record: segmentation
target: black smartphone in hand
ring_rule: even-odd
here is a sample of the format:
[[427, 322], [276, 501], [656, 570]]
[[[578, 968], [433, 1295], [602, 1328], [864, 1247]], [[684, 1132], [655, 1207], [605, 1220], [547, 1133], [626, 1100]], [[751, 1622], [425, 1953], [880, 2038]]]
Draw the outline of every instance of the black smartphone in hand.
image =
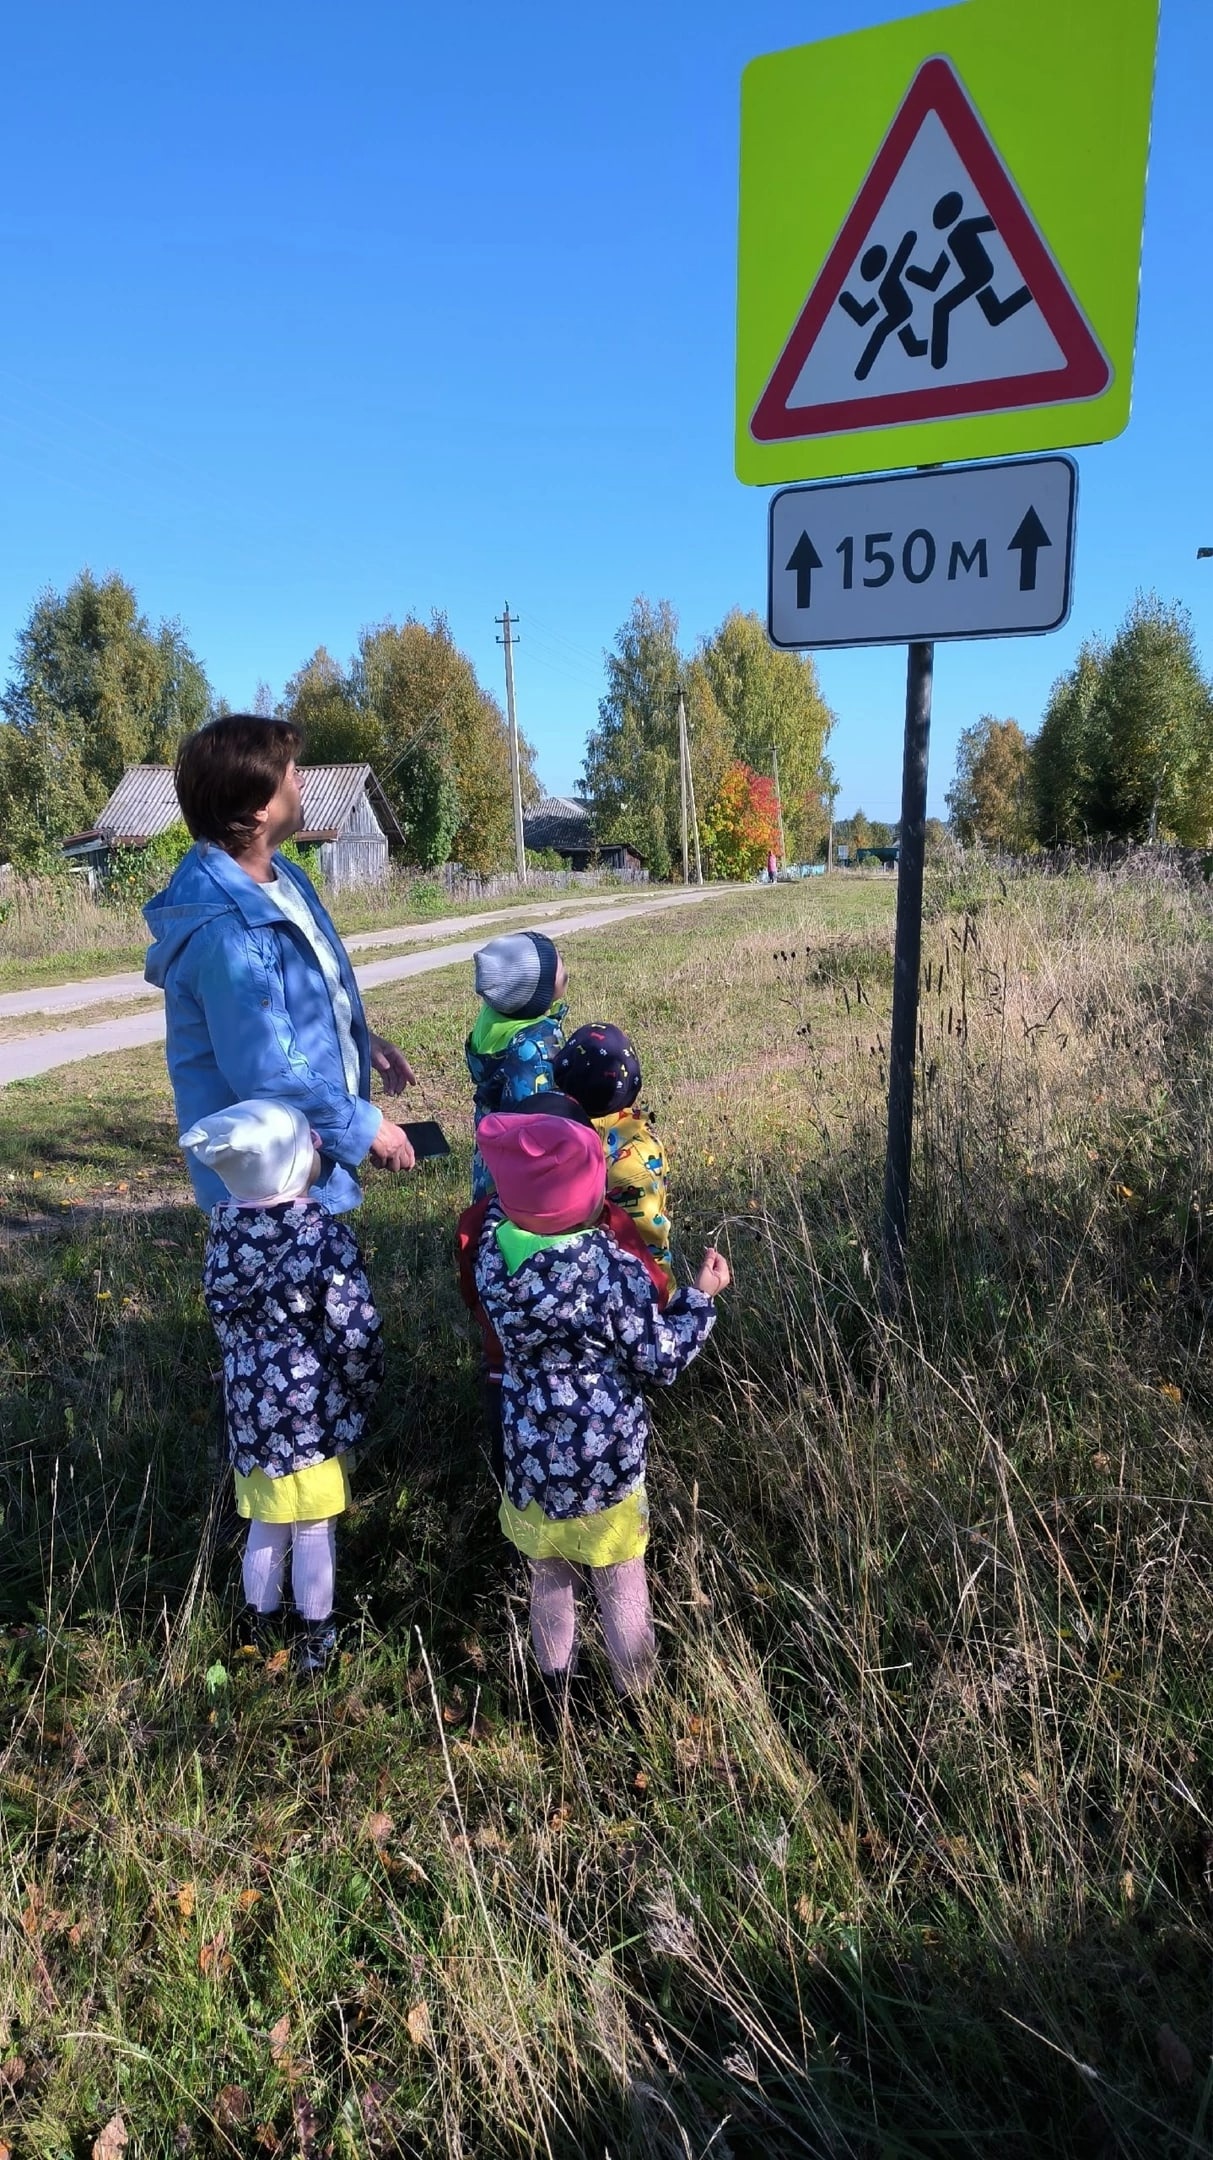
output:
[[418, 1162], [448, 1156], [450, 1152], [449, 1144], [439, 1124], [433, 1120], [404, 1122], [402, 1128], [408, 1139]]

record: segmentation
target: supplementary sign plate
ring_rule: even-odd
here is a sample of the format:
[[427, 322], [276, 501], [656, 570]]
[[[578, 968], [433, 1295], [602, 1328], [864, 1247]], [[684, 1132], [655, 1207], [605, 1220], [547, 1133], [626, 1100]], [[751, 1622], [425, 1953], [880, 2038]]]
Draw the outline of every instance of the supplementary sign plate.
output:
[[1070, 457], [1053, 456], [780, 490], [771, 500], [768, 628], [773, 644], [791, 649], [1046, 633], [1062, 626], [1070, 611], [1078, 471]]

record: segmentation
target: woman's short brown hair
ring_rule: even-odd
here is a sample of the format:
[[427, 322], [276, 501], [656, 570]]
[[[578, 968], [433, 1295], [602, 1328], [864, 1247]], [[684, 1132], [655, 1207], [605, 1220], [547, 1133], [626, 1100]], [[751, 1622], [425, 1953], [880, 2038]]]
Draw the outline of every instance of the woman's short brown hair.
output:
[[250, 714], [231, 714], [212, 721], [186, 738], [178, 750], [174, 778], [182, 815], [192, 838], [213, 843], [236, 854], [248, 846], [257, 831], [256, 815], [272, 798], [302, 746], [302, 733], [293, 723]]

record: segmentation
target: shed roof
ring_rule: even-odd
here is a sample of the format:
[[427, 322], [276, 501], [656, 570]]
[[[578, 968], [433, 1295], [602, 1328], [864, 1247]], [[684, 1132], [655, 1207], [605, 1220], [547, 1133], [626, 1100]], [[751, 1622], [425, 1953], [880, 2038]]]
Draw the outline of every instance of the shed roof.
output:
[[594, 849], [596, 842], [589, 805], [579, 798], [545, 797], [524, 818], [524, 835], [527, 846], [533, 849], [577, 852]]
[[[364, 790], [368, 793], [377, 818], [389, 839], [399, 842], [404, 837], [380, 784], [368, 763], [300, 767], [304, 824], [297, 838], [306, 845], [336, 839], [345, 829]], [[72, 836], [64, 845], [101, 837], [112, 844], [139, 846], [158, 836], [181, 818], [171, 767], [139, 764], [128, 768], [89, 832]]]

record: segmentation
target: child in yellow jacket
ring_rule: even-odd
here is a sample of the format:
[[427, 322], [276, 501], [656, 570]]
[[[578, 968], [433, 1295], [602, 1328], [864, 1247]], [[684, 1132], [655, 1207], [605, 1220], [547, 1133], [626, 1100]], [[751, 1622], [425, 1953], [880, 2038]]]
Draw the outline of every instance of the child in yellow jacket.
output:
[[608, 1198], [626, 1211], [672, 1291], [675, 1280], [670, 1256], [671, 1226], [667, 1209], [666, 1160], [651, 1110], [638, 1100], [642, 1083], [639, 1059], [631, 1040], [616, 1025], [603, 1023], [583, 1026], [573, 1033], [553, 1060], [553, 1084], [587, 1110], [602, 1140], [606, 1158]]

